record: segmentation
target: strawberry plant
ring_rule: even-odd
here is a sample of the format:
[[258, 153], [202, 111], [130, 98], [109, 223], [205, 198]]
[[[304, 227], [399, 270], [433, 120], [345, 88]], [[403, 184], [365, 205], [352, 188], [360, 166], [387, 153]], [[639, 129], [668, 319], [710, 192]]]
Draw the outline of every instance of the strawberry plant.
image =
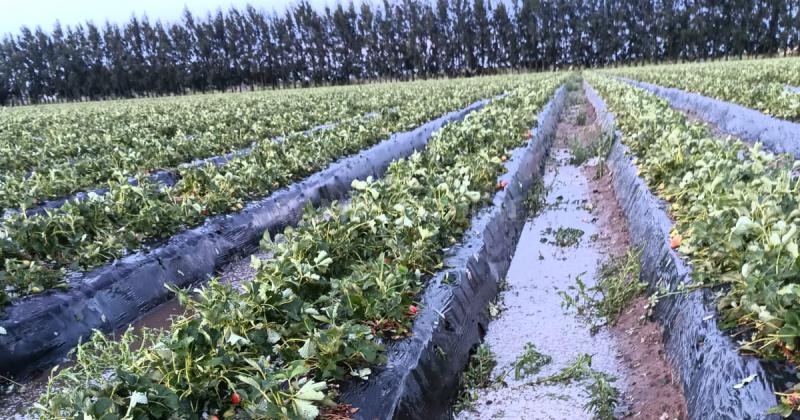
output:
[[[391, 132], [408, 130], [453, 109], [461, 108], [480, 97], [490, 96], [522, 81], [508, 78], [496, 78], [487, 83], [459, 82], [464, 88], [456, 92], [445, 89], [439, 84], [422, 84], [407, 91], [417, 93], [391, 111], [368, 119], [358, 118], [345, 121], [335, 127], [305, 135], [299, 134], [289, 135], [281, 142], [263, 141], [254, 146], [252, 153], [234, 158], [223, 166], [207, 165], [179, 169], [179, 182], [168, 188], [140, 177], [137, 186], [129, 185], [125, 175], [118, 171], [107, 182], [109, 193], [79, 202], [71, 202], [44, 215], [30, 217], [20, 214], [5, 218], [0, 227], [4, 240], [0, 255], [7, 262], [0, 272], [0, 301], [62, 285], [63, 270], [85, 270], [106, 263], [187, 228], [200, 224], [209, 216], [238, 211], [249, 201], [262, 197], [277, 189], [320, 170], [343, 155], [351, 154], [388, 137]], [[23, 274], [13, 261], [33, 261], [35, 269]], [[491, 167], [475, 172], [480, 181], [492, 175]], [[413, 221], [414, 214], [410, 212], [403, 217]], [[13, 281], [12, 289], [5, 288]]]
[[[257, 263], [256, 279], [242, 283], [243, 292], [213, 280], [193, 297], [177, 291], [188, 312], [175, 320], [168, 331], [145, 330], [141, 337], [129, 332], [121, 343], [111, 343], [98, 334], [78, 350], [75, 364], [52, 378], [62, 389], [46, 394], [35, 407], [36, 414], [45, 417], [62, 416], [71, 417], [101, 409], [110, 415], [122, 415], [133, 405], [141, 417], [165, 418], [167, 410], [174, 418], [227, 417], [239, 412], [255, 418], [315, 418], [323, 407], [335, 407], [335, 383], [346, 378], [368, 378], [371, 365], [383, 362], [383, 342], [408, 336], [414, 317], [408, 312], [429, 277], [443, 266], [444, 250], [461, 238], [473, 214], [495, 194], [496, 179], [505, 169], [496, 156], [526, 143], [524, 132], [535, 123], [534, 117], [563, 79], [543, 74], [462, 122], [449, 125], [435, 134], [424, 152], [393, 163], [383, 180], [356, 181], [349, 205], [306, 210], [300, 225], [265, 243], [273, 258]], [[114, 348], [128, 345], [134, 339], [142, 343], [135, 352]], [[161, 405], [139, 404], [143, 396]], [[238, 405], [230, 398], [237, 393]]]
[[[800, 339], [800, 293], [796, 281], [800, 273], [800, 253], [798, 249], [798, 225], [800, 221], [800, 181], [792, 175], [796, 168], [791, 159], [765, 152], [759, 144], [750, 146], [715, 137], [702, 125], [688, 122], [685, 117], [662, 100], [641, 90], [598, 76], [591, 76], [591, 83], [598, 88], [616, 117], [616, 123], [623, 133], [622, 140], [635, 155], [639, 172], [653, 191], [669, 202], [674, 228], [671, 243], [691, 262], [695, 284], [691, 287], [713, 287], [721, 290], [718, 305], [723, 326], [734, 329], [742, 342], [742, 350], [767, 359], [780, 359], [794, 364]], [[777, 411], [790, 412], [796, 408], [787, 397]], [[793, 395], [800, 387], [796, 385], [785, 395]]]
[[795, 57], [763, 60], [736, 60], [720, 62], [681, 64], [677, 65], [632, 67], [624, 69], [615, 69], [608, 72], [618, 75], [667, 87], [671, 87], [698, 93], [718, 99], [740, 104], [779, 118], [795, 121], [800, 121], [800, 95], [783, 89], [785, 85], [800, 86], [800, 67]]
[[[376, 85], [273, 92], [269, 91], [235, 95], [201, 95], [188, 97], [61, 105], [9, 110], [0, 116], [0, 165], [3, 175], [0, 185], [0, 210], [35, 206], [44, 200], [67, 196], [77, 191], [101, 187], [118, 176], [143, 177], [158, 169], [172, 168], [194, 159], [220, 155], [280, 136], [286, 136], [321, 124], [342, 121], [356, 122], [366, 120], [365, 114], [378, 113], [397, 125], [418, 125], [417, 117], [395, 110], [406, 105], [431, 103], [425, 99], [432, 95], [454, 107], [502, 92], [510, 83], [496, 77], [497, 83], [463, 81], [407, 83], [401, 89], [394, 85]], [[458, 91], [455, 97], [447, 98], [445, 91]]]

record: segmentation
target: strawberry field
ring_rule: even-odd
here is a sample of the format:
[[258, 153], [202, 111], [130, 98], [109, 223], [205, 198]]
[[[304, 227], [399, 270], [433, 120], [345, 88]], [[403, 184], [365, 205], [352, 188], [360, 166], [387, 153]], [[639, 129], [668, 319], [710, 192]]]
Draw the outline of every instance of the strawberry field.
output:
[[651, 83], [662, 86], [676, 88], [698, 93], [714, 98], [739, 104], [779, 118], [794, 121], [800, 121], [800, 96], [794, 88], [800, 86], [800, 66], [796, 57], [775, 59], [718, 61], [709, 63], [693, 63], [665, 66], [649, 66], [607, 70], [605, 73]]
[[[384, 179], [354, 182], [350, 203], [306, 212], [299, 226], [264, 244], [274, 257], [259, 263], [255, 280], [243, 284], [244, 293], [214, 281], [192, 298], [182, 293], [188, 314], [173, 321], [171, 330], [128, 333], [118, 341], [110, 341], [98, 334], [80, 349], [75, 366], [63, 370], [55, 380], [65, 390], [46, 394], [36, 409], [44, 417], [73, 416], [84, 412], [101, 419], [122, 416], [163, 418], [168, 412], [191, 418], [201, 413], [230, 416], [237, 410], [256, 418], [271, 417], [313, 418], [337, 397], [331, 384], [353, 376], [369, 376], [369, 365], [381, 362], [381, 341], [406, 336], [415, 315], [415, 299], [429, 275], [441, 267], [442, 249], [456, 243], [469, 225], [469, 217], [493, 196], [503, 165], [502, 157], [510, 149], [526, 143], [535, 115], [562, 82], [559, 76], [512, 79], [508, 95], [467, 118], [464, 122], [451, 124], [435, 134], [424, 152], [394, 163]], [[485, 87], [493, 95], [504, 88], [490, 84]], [[147, 404], [132, 403], [147, 398]]]
[[[4, 218], [0, 232], [0, 254], [4, 262], [0, 276], [0, 301], [65, 286], [64, 277], [68, 270], [83, 270], [102, 264], [202, 222], [207, 216], [240, 210], [246, 202], [265, 195], [321, 169], [340, 156], [350, 154], [388, 137], [390, 133], [408, 130], [449, 111], [459, 109], [479, 99], [496, 96], [518, 83], [512, 79], [497, 78], [487, 83], [462, 82], [420, 83], [402, 88], [390, 85], [353, 89], [324, 89], [298, 101], [266, 94], [181, 100], [122, 102], [105, 109], [89, 105], [87, 116], [74, 106], [8, 110], [4, 115], [3, 146], [7, 171], [1, 184], [6, 209], [33, 206], [41, 199], [68, 194], [85, 187], [107, 186], [107, 193], [69, 202], [36, 218], [14, 213]], [[254, 143], [251, 153], [234, 158], [223, 166], [209, 164], [193, 167], [176, 167], [180, 163]], [[147, 178], [147, 172], [170, 167], [178, 181], [170, 187]], [[342, 119], [336, 126], [306, 134], [291, 132]], [[33, 163], [17, 159], [16, 155], [41, 156]], [[281, 142], [271, 141], [278, 133], [287, 137]], [[373, 118], [360, 117], [364, 112], [378, 112]], [[128, 175], [137, 178], [136, 186], [128, 183]], [[121, 122], [115, 115], [126, 115]]]
[[[766, 152], [757, 142], [754, 146], [714, 136], [704, 124], [689, 122], [684, 115], [670, 108], [667, 102], [641, 90], [600, 76], [592, 76], [588, 80], [606, 100], [622, 133], [621, 141], [632, 150], [640, 175], [657, 195], [669, 203], [669, 213], [673, 220], [672, 245], [691, 262], [693, 283], [681, 285], [680, 292], [662, 288], [654, 297], [708, 288], [714, 290], [722, 328], [735, 333], [740, 351], [769, 360], [783, 360], [793, 364], [797, 361], [798, 330], [795, 291], [798, 265], [797, 217], [800, 213], [797, 200], [800, 185], [793, 174], [796, 166], [794, 158]], [[795, 389], [781, 391], [782, 405], [771, 410], [787, 415], [800, 407]]]
[[[800, 391], [795, 366], [800, 360], [800, 187], [795, 156], [778, 153], [758, 140], [730, 137], [723, 128], [627, 82], [627, 78], [734, 103], [793, 125], [800, 117], [800, 67], [794, 58], [539, 73], [414, 82], [0, 109], [0, 207], [5, 211], [0, 227], [0, 353], [0, 374], [24, 376], [60, 363], [31, 406], [30, 418], [163, 419], [263, 418], [338, 419], [400, 416], [429, 411], [434, 419], [450, 415], [460, 371], [489, 352], [479, 345], [500, 303], [494, 300], [502, 288], [523, 225], [547, 209], [550, 218], [568, 218], [554, 209], [575, 205], [595, 222], [631, 232], [627, 268], [617, 287], [625, 295], [609, 314], [624, 315], [633, 296], [647, 302], [639, 322], [655, 322], [665, 341], [651, 352], [665, 355], [693, 419], [708, 409], [731, 416], [800, 413]], [[573, 258], [600, 235], [547, 223], [541, 243], [567, 255], [554, 264], [541, 253], [526, 260], [534, 279], [559, 264], [578, 264]], [[578, 370], [610, 399], [589, 395], [596, 418], [620, 418], [614, 377], [593, 368], [586, 354]], [[180, 314], [158, 326], [126, 326], [166, 300], [166, 294], [180, 301]], [[575, 197], [569, 202], [544, 203], [546, 166], [558, 180], [585, 178], [585, 186], [561, 185]], [[605, 178], [620, 218], [594, 213], [584, 197]], [[251, 275], [235, 284], [218, 279], [231, 254], [248, 259]], [[552, 283], [575, 282], [564, 311], [591, 300], [581, 275]], [[154, 276], [172, 276], [158, 285], [160, 295], [124, 282]], [[572, 131], [589, 119], [594, 143], [584, 145]], [[131, 307], [119, 313], [103, 312], [108, 301]], [[520, 386], [535, 387], [562, 376], [527, 383], [517, 368]], [[529, 357], [550, 361], [528, 342]], [[596, 322], [589, 337], [615, 322]], [[387, 401], [372, 402], [377, 387]], [[71, 322], [84, 330], [58, 330]], [[569, 107], [570, 127], [561, 127]], [[194, 260], [200, 269], [184, 273]], [[585, 161], [597, 172], [587, 176]], [[20, 325], [20, 318], [42, 326]]]

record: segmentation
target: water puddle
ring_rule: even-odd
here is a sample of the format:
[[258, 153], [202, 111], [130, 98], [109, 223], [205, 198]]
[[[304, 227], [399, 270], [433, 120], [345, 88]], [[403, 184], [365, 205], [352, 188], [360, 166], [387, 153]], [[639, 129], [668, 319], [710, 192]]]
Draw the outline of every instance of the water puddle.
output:
[[[595, 112], [579, 86], [569, 93], [543, 178], [545, 195], [537, 200], [539, 212], [525, 225], [507, 275], [505, 289], [488, 311], [495, 319], [489, 324], [484, 344], [473, 355], [462, 379], [463, 387], [454, 405], [457, 419], [551, 419], [624, 418], [670, 420], [687, 419], [685, 398], [664, 356], [660, 326], [647, 318], [647, 299], [636, 286], [638, 271], [638, 253], [630, 249], [627, 222], [616, 198], [604, 159], [611, 144], [603, 134]], [[608, 316], [597, 312], [606, 293], [617, 293], [611, 297]], [[602, 297], [591, 289], [601, 281]]]
[[[583, 354], [591, 354], [591, 368], [621, 378], [613, 385], [624, 392], [626, 372], [619, 361], [616, 343], [608, 331], [602, 330], [592, 335], [588, 324], [562, 308], [563, 297], [558, 292], [572, 294], [579, 278], [588, 287], [594, 286], [596, 269], [605, 258], [593, 238], [597, 238], [600, 229], [587, 201], [590, 192], [587, 179], [581, 168], [570, 165], [571, 153], [564, 148], [552, 151], [554, 163], [549, 164], [543, 179], [548, 190], [545, 210], [526, 225], [507, 276], [508, 290], [503, 296], [502, 310], [497, 319], [490, 323], [485, 341], [495, 353], [497, 364], [492, 377], [504, 376], [505, 385], [482, 391], [472, 410], [460, 413], [456, 418], [465, 419], [548, 419], [587, 418], [588, 414], [582, 407], [589, 402], [585, 381], [551, 384], [533, 384], [539, 379], [558, 373]], [[513, 367], [530, 342], [539, 352], [553, 359], [537, 374], [515, 378]]]

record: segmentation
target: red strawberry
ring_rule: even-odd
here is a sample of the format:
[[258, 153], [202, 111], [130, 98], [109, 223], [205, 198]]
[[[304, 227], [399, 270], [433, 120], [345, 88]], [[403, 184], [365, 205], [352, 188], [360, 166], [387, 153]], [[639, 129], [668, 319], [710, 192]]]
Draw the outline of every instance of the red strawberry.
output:
[[409, 314], [412, 316], [416, 316], [416, 315], [418, 311], [417, 307], [413, 305], [410, 305], [409, 308]]
[[241, 398], [239, 394], [235, 392], [231, 395], [231, 402], [233, 405], [237, 405], [240, 404], [241, 400]]
[[680, 247], [682, 240], [682, 236], [676, 233], [671, 236], [671, 247], [672, 249], [676, 249]]
[[526, 137], [527, 139], [531, 139], [532, 137], [532, 131], [529, 130], [527, 133]]
[[498, 191], [501, 190], [505, 189], [508, 185], [508, 181], [504, 180], [499, 182], [496, 188]]

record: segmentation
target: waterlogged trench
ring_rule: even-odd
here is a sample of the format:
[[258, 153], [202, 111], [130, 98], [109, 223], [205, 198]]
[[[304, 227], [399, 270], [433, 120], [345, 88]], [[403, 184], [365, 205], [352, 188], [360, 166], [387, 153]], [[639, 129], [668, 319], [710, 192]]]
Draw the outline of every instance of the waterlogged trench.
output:
[[[474, 400], [455, 416], [460, 419], [573, 419], [591, 418], [596, 414], [586, 407], [595, 394], [590, 388], [591, 378], [537, 383], [542, 379], [559, 373], [582, 355], [591, 355], [591, 369], [605, 376], [620, 393], [613, 408], [614, 417], [667, 420], [686, 418], [685, 401], [668, 365], [664, 359], [660, 333], [654, 323], [643, 320], [645, 299], [640, 297], [626, 308], [614, 327], [603, 327], [593, 331], [591, 322], [577, 315], [575, 308], [564, 308], [565, 294], [574, 297], [579, 280], [588, 288], [597, 284], [599, 267], [610, 258], [623, 256], [628, 248], [627, 229], [609, 182], [609, 175], [603, 163], [596, 158], [576, 167], [574, 157], [586, 152], [586, 146], [599, 140], [599, 129], [595, 123], [593, 109], [585, 103], [582, 91], [573, 91], [568, 100], [569, 107], [562, 117], [544, 176], [545, 197], [543, 209], [525, 225], [507, 276], [506, 291], [501, 294], [496, 309], [500, 313], [489, 325], [485, 340], [497, 363], [490, 376], [491, 386], [468, 390]], [[551, 360], [536, 373], [515, 377], [515, 365], [531, 346]]]

